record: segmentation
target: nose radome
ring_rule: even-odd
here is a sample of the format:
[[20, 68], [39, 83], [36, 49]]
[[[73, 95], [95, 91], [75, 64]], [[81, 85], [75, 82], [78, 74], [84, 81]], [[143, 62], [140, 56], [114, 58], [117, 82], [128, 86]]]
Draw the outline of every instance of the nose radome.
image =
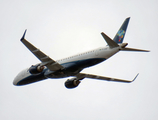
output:
[[14, 78], [13, 83], [13, 85], [18, 86], [20, 86], [19, 82], [23, 81], [22, 80], [30, 75], [30, 73], [28, 73], [28, 68], [25, 69], [18, 73], [18, 75]]
[[16, 76], [13, 81], [13, 85], [16, 85], [17, 86], [18, 81], [18, 77]]
[[14, 79], [13, 81], [13, 85], [16, 85], [17, 86], [19, 81], [22, 80], [23, 77], [26, 70], [25, 68], [24, 70], [23, 70], [20, 72], [18, 74]]

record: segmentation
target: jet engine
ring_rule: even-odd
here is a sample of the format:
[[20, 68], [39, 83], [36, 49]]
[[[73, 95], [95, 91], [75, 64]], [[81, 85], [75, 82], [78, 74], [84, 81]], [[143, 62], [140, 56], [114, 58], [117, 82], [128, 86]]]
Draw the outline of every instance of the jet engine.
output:
[[73, 78], [72, 79], [68, 79], [65, 83], [65, 87], [71, 89], [76, 87], [80, 84], [81, 80], [80, 82], [81, 79]]
[[33, 65], [29, 68], [29, 72], [32, 74], [37, 74], [42, 72], [44, 68], [44, 66], [37, 65]]

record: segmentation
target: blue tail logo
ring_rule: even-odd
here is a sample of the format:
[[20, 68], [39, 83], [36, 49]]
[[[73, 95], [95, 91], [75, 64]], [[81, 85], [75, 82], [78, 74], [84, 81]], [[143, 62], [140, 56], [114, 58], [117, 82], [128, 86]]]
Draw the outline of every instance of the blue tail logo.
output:
[[125, 34], [125, 31], [121, 29], [120, 29], [117, 34], [119, 37], [118, 43], [119, 42], [121, 42], [122, 41]]
[[120, 44], [118, 43], [122, 43], [125, 36], [125, 33], [130, 19], [130, 17], [128, 18], [126, 18], [122, 25], [115, 36], [113, 40], [117, 43]]

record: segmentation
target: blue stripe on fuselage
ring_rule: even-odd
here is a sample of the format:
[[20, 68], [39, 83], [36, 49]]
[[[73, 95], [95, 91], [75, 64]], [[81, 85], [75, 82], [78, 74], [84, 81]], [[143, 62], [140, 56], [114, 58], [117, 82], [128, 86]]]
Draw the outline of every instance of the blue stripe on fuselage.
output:
[[44, 71], [41, 73], [37, 74], [33, 74], [21, 80], [16, 84], [19, 85], [24, 85], [29, 84], [40, 81], [46, 79], [48, 79], [44, 76], [44, 72], [46, 72]]
[[87, 59], [75, 61], [65, 63], [61, 64], [66, 70], [70, 70], [71, 71], [79, 69], [84, 69], [84, 68], [92, 66], [104, 61], [105, 60], [107, 59], [104, 58], [90, 58], [92, 59]]
[[48, 69], [47, 68], [42, 72], [38, 74], [33, 74], [21, 80], [16, 84], [18, 85], [24, 85], [36, 82], [49, 78], [61, 78], [70, 76], [75, 75], [85, 68], [88, 67], [95, 65], [107, 59], [103, 58], [92, 58], [94, 59], [89, 59], [74, 61], [61, 64], [65, 69], [57, 71], [51, 71]]

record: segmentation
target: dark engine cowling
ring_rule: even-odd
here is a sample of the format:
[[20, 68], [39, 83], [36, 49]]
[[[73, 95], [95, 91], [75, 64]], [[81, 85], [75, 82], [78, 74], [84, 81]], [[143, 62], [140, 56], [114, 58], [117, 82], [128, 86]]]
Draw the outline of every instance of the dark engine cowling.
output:
[[29, 68], [29, 72], [32, 74], [37, 74], [42, 72], [44, 68], [44, 66], [36, 65], [35, 66], [33, 65]]
[[76, 78], [71, 78], [73, 79], [68, 79], [65, 83], [65, 87], [71, 89], [77, 87], [80, 83], [81, 81], [80, 80]]

